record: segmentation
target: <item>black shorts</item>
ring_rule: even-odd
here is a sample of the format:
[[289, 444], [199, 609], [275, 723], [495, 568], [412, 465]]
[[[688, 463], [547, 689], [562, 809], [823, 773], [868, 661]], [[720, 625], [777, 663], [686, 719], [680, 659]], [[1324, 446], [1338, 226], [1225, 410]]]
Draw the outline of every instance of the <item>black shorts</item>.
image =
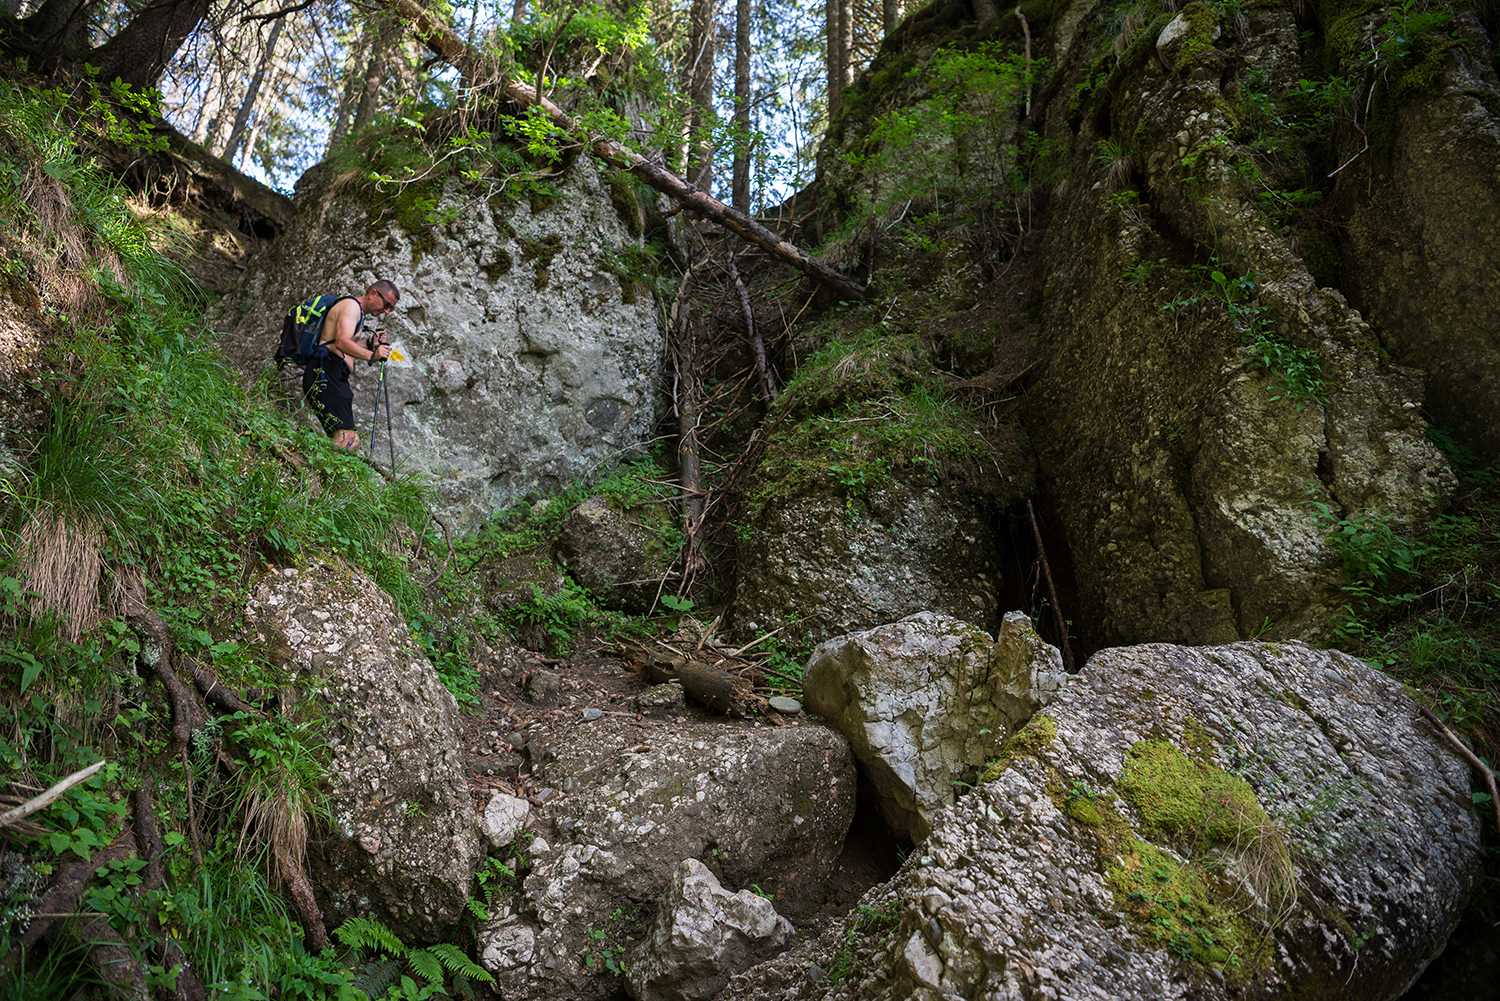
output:
[[340, 430], [355, 430], [352, 408], [352, 388], [347, 365], [342, 358], [330, 354], [317, 363], [311, 364], [304, 370], [303, 381], [304, 396], [317, 414], [327, 434], [331, 435]]

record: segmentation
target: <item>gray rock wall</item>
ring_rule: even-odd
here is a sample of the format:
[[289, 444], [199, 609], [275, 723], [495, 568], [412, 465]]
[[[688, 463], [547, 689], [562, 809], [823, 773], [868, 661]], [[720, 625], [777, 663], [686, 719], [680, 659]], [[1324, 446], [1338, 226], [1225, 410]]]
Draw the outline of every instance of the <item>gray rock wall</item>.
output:
[[[662, 344], [652, 294], [642, 283], [626, 284], [612, 270], [611, 255], [641, 244], [613, 207], [601, 167], [582, 159], [559, 180], [560, 195], [546, 207], [484, 199], [452, 187], [437, 207], [459, 211], [453, 224], [428, 228], [415, 239], [389, 219], [372, 218], [367, 195], [351, 189], [333, 193], [328, 177], [311, 173], [298, 191], [296, 220], [284, 236], [251, 264], [241, 289], [219, 305], [215, 320], [230, 358], [248, 372], [259, 372], [274, 349], [287, 306], [325, 292], [361, 293], [376, 277], [390, 278], [402, 292], [398, 308], [380, 322], [415, 361], [411, 368], [387, 368], [397, 466], [426, 475], [436, 490], [436, 508], [463, 526], [473, 526], [491, 512], [534, 490], [556, 487], [631, 454], [651, 435]], [[359, 363], [353, 376], [355, 420], [368, 425], [375, 413], [377, 370]], [[390, 461], [383, 397], [374, 458], [383, 466]], [[281, 380], [291, 398], [300, 395], [300, 372]]]
[[[1435, 423], [1453, 430], [1488, 463], [1500, 460], [1500, 336], [1495, 290], [1500, 287], [1500, 91], [1492, 64], [1483, 56], [1493, 46], [1471, 14], [1462, 14], [1455, 25], [1466, 44], [1448, 49], [1434, 92], [1409, 96], [1392, 115], [1390, 147], [1372, 150], [1352, 162], [1339, 189], [1339, 207], [1347, 219], [1341, 271], [1384, 346], [1400, 363], [1421, 368], [1428, 376], [1428, 409]], [[1363, 136], [1350, 134], [1341, 146], [1343, 160], [1361, 153]]]
[[[1059, 99], [1048, 112], [1048, 137], [1072, 150], [1067, 178], [1057, 183], [1043, 256], [1044, 300], [1039, 373], [1026, 413], [1047, 494], [1066, 528], [1084, 605], [1096, 642], [1220, 642], [1259, 633], [1310, 638], [1326, 635], [1344, 599], [1320, 504], [1336, 518], [1371, 516], [1403, 530], [1439, 511], [1455, 482], [1446, 461], [1424, 437], [1422, 374], [1388, 363], [1367, 321], [1335, 289], [1318, 287], [1297, 249], [1266, 210], [1248, 168], [1228, 95], [1236, 79], [1223, 60], [1274, 89], [1298, 74], [1298, 29], [1289, 3], [1254, 8], [1244, 29], [1225, 21], [1212, 54], [1180, 57], [1167, 30], [1153, 54], [1121, 67], [1118, 79], [1080, 113]], [[1244, 345], [1245, 331], [1263, 322], [1281, 345], [1317, 353], [1326, 392], [1320, 397], [1288, 392], [1281, 378], [1288, 365], [1258, 368]], [[1116, 197], [1097, 159], [1101, 141], [1111, 137], [1131, 150], [1137, 174], [1126, 184], [1138, 197]], [[1232, 303], [1209, 278], [1213, 269], [1254, 286]], [[1079, 59], [1064, 81], [1081, 81], [1088, 67]]]

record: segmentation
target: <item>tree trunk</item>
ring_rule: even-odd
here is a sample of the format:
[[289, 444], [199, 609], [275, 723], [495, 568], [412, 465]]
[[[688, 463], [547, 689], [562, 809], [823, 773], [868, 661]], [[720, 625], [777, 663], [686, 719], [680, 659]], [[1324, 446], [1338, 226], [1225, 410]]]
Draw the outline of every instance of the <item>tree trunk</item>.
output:
[[[552, 101], [539, 97], [531, 86], [512, 80], [498, 84], [501, 94], [513, 103], [539, 106], [554, 124], [603, 162], [627, 171], [684, 206], [759, 247], [847, 298], [863, 299], [867, 291], [855, 281], [805, 253], [748, 216], [720, 202], [660, 166], [605, 137], [591, 135]], [[438, 22], [413, 0], [380, 0], [387, 8], [409, 21], [414, 35], [438, 57], [450, 63], [471, 80], [493, 80], [496, 74], [445, 25]]]
[[693, 0], [690, 15], [688, 63], [685, 68], [685, 87], [689, 101], [686, 176], [695, 185], [706, 190], [712, 190], [712, 164], [713, 150], [709, 133], [712, 127], [715, 74], [716, 0]]
[[737, 0], [736, 17], [734, 142], [732, 172], [731, 204], [736, 209], [747, 214], [750, 210], [750, 65], [751, 45], [750, 36], [751, 0]]
[[373, 32], [370, 54], [362, 81], [359, 99], [352, 122], [351, 131], [357, 133], [371, 123], [380, 106], [380, 97], [396, 40], [394, 27], [386, 17], [376, 16], [372, 20], [368, 30]]
[[235, 154], [244, 133], [252, 111], [256, 107], [261, 87], [268, 69], [274, 61], [276, 47], [285, 19], [280, 17], [271, 23], [270, 30], [263, 51], [238, 112], [222, 155], [226, 162], [233, 162]]
[[[39, 8], [21, 22], [22, 33], [33, 38], [41, 50], [61, 54], [84, 51], [89, 45], [88, 29], [91, 16], [102, 0], [46, 0]], [[19, 0], [9, 0], [15, 10], [19, 8]]]
[[358, 67], [365, 65], [379, 53], [379, 41], [382, 29], [378, 18], [367, 18], [356, 46], [350, 51], [343, 74], [344, 86], [337, 106], [327, 149], [332, 149], [350, 130], [350, 126], [363, 99], [363, 76], [357, 72]]
[[902, 0], [882, 0], [882, 20], [884, 32], [888, 34], [892, 33], [900, 23], [904, 12]]
[[827, 79], [826, 112], [830, 121], [837, 110], [844, 91], [850, 81], [850, 71], [852, 40], [852, 21], [851, 0], [825, 0], [825, 32], [826, 42], [825, 63]]
[[180, 46], [202, 20], [211, 6], [211, 0], [154, 0], [139, 11], [119, 33], [91, 53], [88, 61], [98, 69], [100, 79], [107, 81], [117, 78], [136, 88], [154, 87]]

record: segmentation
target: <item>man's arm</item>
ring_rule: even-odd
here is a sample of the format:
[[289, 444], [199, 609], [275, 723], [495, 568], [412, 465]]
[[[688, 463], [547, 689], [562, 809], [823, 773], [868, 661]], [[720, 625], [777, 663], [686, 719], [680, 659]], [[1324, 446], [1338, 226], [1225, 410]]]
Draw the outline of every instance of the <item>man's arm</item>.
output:
[[383, 343], [383, 336], [378, 339], [373, 352], [357, 339], [361, 332], [358, 326], [362, 313], [357, 301], [347, 298], [341, 300], [331, 307], [324, 323], [324, 333], [332, 329], [332, 337], [325, 340], [333, 351], [341, 355], [352, 368], [354, 359], [372, 361], [384, 356], [389, 357], [389, 347]]

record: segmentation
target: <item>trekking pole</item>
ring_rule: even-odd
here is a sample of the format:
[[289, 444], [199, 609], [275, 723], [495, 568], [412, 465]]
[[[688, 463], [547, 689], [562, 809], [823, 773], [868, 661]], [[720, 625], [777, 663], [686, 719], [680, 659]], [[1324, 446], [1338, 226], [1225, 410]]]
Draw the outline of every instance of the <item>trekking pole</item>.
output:
[[395, 473], [394, 439], [392, 425], [392, 409], [389, 397], [389, 384], [385, 377], [386, 362], [382, 361], [381, 366], [380, 384], [384, 391], [387, 416], [388, 441], [390, 452], [390, 470], [393, 477]]
[[380, 374], [375, 393], [374, 413], [372, 420], [369, 443], [369, 459], [373, 465], [374, 459], [374, 448], [376, 436], [378, 432], [378, 417], [380, 406], [380, 389], [384, 379], [385, 367], [382, 361]]

